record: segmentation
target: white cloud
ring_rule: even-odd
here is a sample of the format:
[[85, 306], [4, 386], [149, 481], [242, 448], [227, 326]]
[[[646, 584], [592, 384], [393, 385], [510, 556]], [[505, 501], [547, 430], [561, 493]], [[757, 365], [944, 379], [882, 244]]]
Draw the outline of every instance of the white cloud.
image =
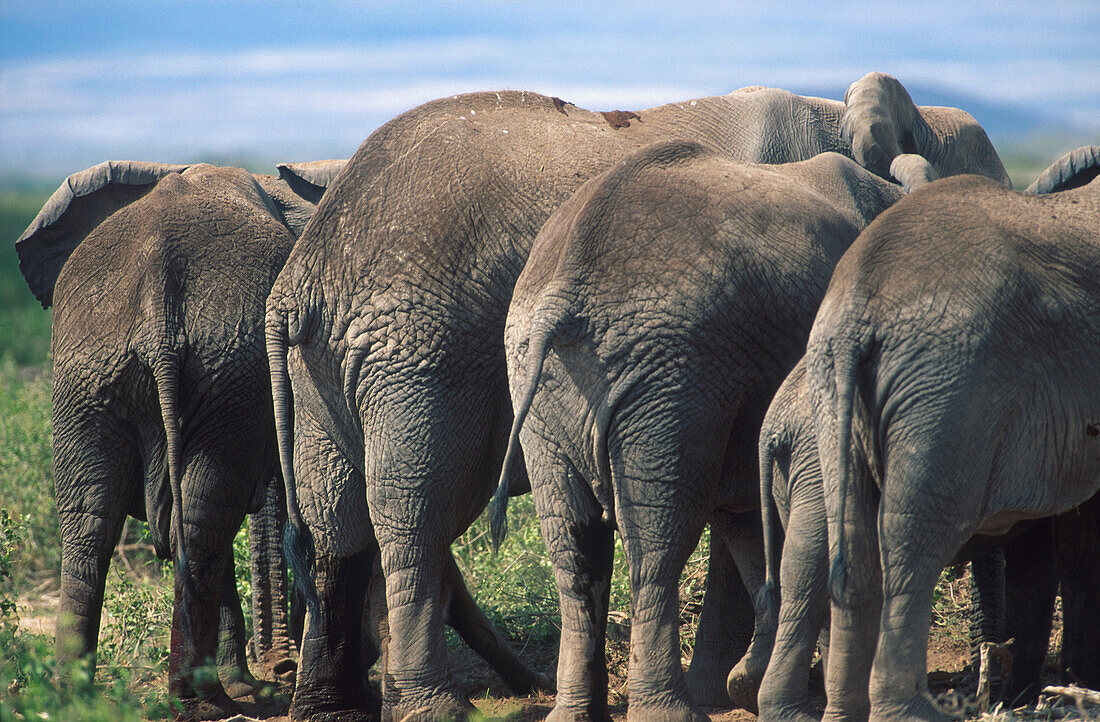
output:
[[[239, 50], [147, 50], [76, 56], [10, 59], [0, 66], [0, 162], [73, 165], [148, 151], [186, 155], [215, 150], [303, 158], [307, 152], [348, 152], [374, 128], [400, 112], [432, 98], [475, 90], [521, 88], [551, 94], [590, 109], [637, 109], [758, 84], [837, 92], [870, 70], [893, 72], [904, 82], [945, 88], [961, 96], [1037, 109], [1054, 118], [1096, 129], [1100, 118], [1100, 74], [1096, 73], [1097, 53], [1088, 32], [1069, 32], [1080, 19], [1061, 6], [1048, 16], [1024, 4], [1003, 10], [1011, 22], [989, 24], [989, 11], [961, 6], [945, 15], [917, 2], [915, 14], [903, 15], [872, 1], [809, 18], [798, 12], [801, 4], [763, 8], [754, 4], [696, 4], [682, 22], [673, 22], [664, 3], [640, 3], [635, 21], [618, 25], [601, 9], [586, 6], [575, 29], [559, 21], [511, 35], [489, 32], [442, 39], [399, 39], [349, 44], [268, 45]], [[1071, 51], [1052, 54], [1032, 26], [1065, 36], [1058, 39]], [[913, 27], [913, 17], [923, 18], [924, 26]]]

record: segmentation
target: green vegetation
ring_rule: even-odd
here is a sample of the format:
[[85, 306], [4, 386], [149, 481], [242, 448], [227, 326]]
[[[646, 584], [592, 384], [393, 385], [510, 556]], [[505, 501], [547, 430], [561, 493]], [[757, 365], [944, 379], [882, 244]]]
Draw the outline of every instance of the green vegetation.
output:
[[46, 365], [49, 351], [51, 312], [45, 311], [30, 292], [20, 273], [13, 242], [24, 231], [48, 197], [48, 191], [17, 190], [0, 194], [0, 310], [0, 363], [9, 363], [21, 367], [37, 368]]

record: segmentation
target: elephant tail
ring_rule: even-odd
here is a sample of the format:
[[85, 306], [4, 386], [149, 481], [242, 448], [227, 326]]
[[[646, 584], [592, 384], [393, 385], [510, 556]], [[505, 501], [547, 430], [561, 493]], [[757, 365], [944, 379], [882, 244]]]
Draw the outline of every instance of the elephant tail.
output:
[[515, 408], [514, 418], [498, 484], [490, 504], [490, 530], [494, 550], [498, 549], [507, 533], [507, 508], [509, 493], [509, 475], [510, 469], [519, 448], [519, 433], [533, 402], [546, 357], [557, 330], [557, 324], [552, 321], [548, 323], [536, 323], [529, 337], [529, 350], [527, 356], [529, 364], [528, 373], [521, 388], [522, 396], [519, 403]]
[[279, 459], [286, 492], [287, 518], [283, 543], [284, 553], [295, 578], [295, 584], [305, 600], [308, 608], [315, 614], [319, 604], [319, 596], [312, 577], [312, 570], [314, 559], [314, 548], [311, 535], [302, 517], [297, 497], [293, 463], [293, 410], [287, 360], [290, 343], [287, 313], [269, 304], [265, 325], [266, 345], [269, 367]]
[[758, 595], [757, 606], [764, 618], [777, 627], [779, 600], [778, 589], [779, 567], [779, 556], [777, 548], [778, 534], [775, 523], [776, 519], [775, 506], [772, 492], [773, 486], [773, 461], [776, 455], [778, 439], [766, 430], [761, 435], [759, 445], [759, 458], [761, 509], [765, 564], [765, 582]]
[[195, 592], [188, 564], [183, 526], [183, 509], [181, 451], [182, 439], [178, 401], [179, 397], [179, 354], [171, 349], [162, 349], [152, 360], [152, 368], [158, 396], [166, 442], [166, 454], [172, 507], [170, 527], [171, 537], [174, 541], [174, 560], [177, 578], [181, 581], [181, 608], [185, 624], [189, 624], [189, 612]]
[[837, 462], [837, 514], [829, 520], [829, 536], [835, 543], [836, 551], [832, 561], [829, 578], [830, 592], [837, 604], [846, 605], [848, 594], [848, 559], [850, 555], [849, 544], [851, 540], [846, 537], [846, 507], [854, 492], [851, 478], [851, 450], [853, 411], [856, 389], [856, 376], [858, 353], [854, 346], [839, 348], [834, 343], [832, 358], [833, 381], [836, 403], [836, 427], [835, 431]]

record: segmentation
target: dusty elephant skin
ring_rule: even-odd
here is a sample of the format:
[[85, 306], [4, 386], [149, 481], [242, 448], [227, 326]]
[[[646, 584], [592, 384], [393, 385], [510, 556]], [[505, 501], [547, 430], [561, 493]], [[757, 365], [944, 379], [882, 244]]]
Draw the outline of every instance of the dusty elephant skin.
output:
[[[1018, 194], [977, 177], [961, 177], [928, 184], [882, 215], [861, 236], [839, 264], [814, 325], [806, 353], [807, 378], [815, 403], [814, 431], [819, 444], [829, 525], [832, 605], [827, 718], [859, 713], [864, 699], [874, 719], [944, 719], [926, 696], [926, 647], [932, 591], [939, 572], [970, 535], [1000, 533], [1024, 518], [1058, 515], [1088, 500], [1100, 485], [1100, 378], [1095, 350], [1100, 347], [1100, 184], [1095, 181], [1100, 149], [1090, 145], [1064, 157], [1030, 190], [1048, 195]], [[852, 438], [867, 438], [865, 465], [881, 479], [876, 485], [852, 470]], [[882, 560], [881, 613], [873, 580]], [[879, 628], [877, 640], [860, 630]], [[834, 675], [846, 683], [831, 688]]]
[[[258, 512], [278, 467], [263, 334], [264, 299], [314, 204], [278, 179], [229, 168], [110, 162], [69, 177], [17, 243], [22, 272], [43, 306], [55, 305], [52, 342], [54, 461], [62, 546], [62, 585], [58, 634], [60, 650], [69, 649], [64, 638], [75, 634], [78, 654], [95, 656], [107, 566], [126, 514], [148, 520], [158, 555], [177, 559], [170, 667], [170, 692], [183, 702], [183, 718], [220, 718], [240, 711], [230, 697], [253, 693], [257, 684], [245, 663], [243, 622], [232, 569], [231, 541], [247, 512]], [[285, 562], [271, 542], [256, 546], [260, 594], [257, 625], [260, 659], [277, 669], [293, 663], [285, 621]], [[191, 670], [215, 660], [222, 680], [196, 682]], [[276, 493], [261, 512], [265, 524], [278, 526], [282, 500]]]
[[798, 163], [773, 166], [747, 165], [694, 143], [672, 142], [648, 146], [581, 187], [543, 226], [515, 289], [505, 338], [514, 400], [537, 509], [558, 582], [563, 621], [555, 719], [607, 717], [607, 680], [602, 651], [606, 618], [613, 529], [622, 535], [633, 590], [628, 710], [632, 719], [706, 719], [695, 708], [681, 673], [677, 585], [682, 567], [708, 521], [736, 562], [741, 578], [752, 592], [762, 584], [762, 551], [754, 459], [757, 430], [772, 393], [802, 352], [812, 319], [836, 261], [870, 220], [901, 197], [902, 190], [833, 152]]
[[[806, 382], [805, 363], [800, 361], [780, 386], [769, 407], [760, 433], [760, 465], [767, 576], [759, 611], [757, 635], [775, 638], [770, 659], [744, 659], [731, 674], [730, 685], [753, 687], [765, 663], [767, 668], [759, 694], [760, 719], [809, 722], [819, 717], [810, 700], [808, 685], [810, 664], [828, 606], [827, 540], [824, 491], [814, 430], [813, 400]], [[1046, 656], [1058, 577], [1063, 577], [1063, 594], [1077, 590], [1078, 599], [1065, 617], [1063, 642], [1082, 649], [1094, 631], [1087, 625], [1073, 622], [1100, 602], [1095, 585], [1100, 572], [1087, 567], [1097, 553], [1095, 530], [1100, 528], [1095, 500], [1057, 519], [1056, 527], [1046, 522], [1020, 522], [1009, 532], [1012, 538], [973, 539], [955, 556], [955, 561], [974, 559], [971, 646], [976, 653], [976, 643], [1013, 640], [1012, 686], [1001, 691], [1004, 699], [1017, 701], [1037, 694], [1040, 668]], [[782, 562], [778, 557], [776, 520], [785, 530]], [[988, 552], [990, 544], [1007, 544], [1001, 556]], [[1064, 668], [1072, 660], [1088, 673], [1088, 666], [1065, 654]], [[855, 439], [856, 449], [866, 448], [866, 439]], [[1062, 554], [1055, 554], [1055, 537], [1061, 541]]]
[[[481, 510], [495, 484], [511, 418], [502, 335], [512, 289], [536, 233], [549, 214], [581, 184], [627, 153], [655, 140], [682, 137], [723, 149], [738, 160], [774, 163], [799, 160], [827, 151], [852, 152], [840, 129], [843, 104], [766, 89], [748, 90], [640, 111], [626, 125], [552, 98], [521, 92], [482, 93], [439, 100], [410, 111], [379, 129], [362, 145], [339, 182], [327, 194], [272, 291], [269, 301], [269, 353], [284, 475], [297, 474], [297, 502], [290, 500], [292, 526], [302, 531], [304, 559], [347, 558], [369, 547], [369, 527], [377, 533], [386, 580], [392, 643], [384, 704], [397, 718], [424, 707], [440, 717], [470, 709], [445, 668], [438, 579], [451, 542]], [[902, 134], [944, 175], [957, 161], [951, 143], [979, 127], [968, 114], [949, 109], [914, 109], [906, 115], [920, 120]], [[743, 650], [704, 645], [723, 654], [694, 667], [703, 694], [724, 694], [724, 675]], [[304, 647], [300, 680], [337, 705], [342, 694], [335, 680], [314, 667], [325, 644]], [[874, 74], [865, 79], [865, 89], [893, 99], [905, 93], [894, 79]], [[751, 613], [718, 618], [723, 627], [700, 633], [733, 638], [735, 625], [751, 626]], [[309, 622], [334, 631], [345, 621], [318, 618], [333, 614], [322, 602]], [[988, 172], [1007, 178], [986, 138]], [[291, 714], [303, 720], [322, 707], [295, 703]], [[854, 119], [851, 133], [862, 137], [862, 123]]]

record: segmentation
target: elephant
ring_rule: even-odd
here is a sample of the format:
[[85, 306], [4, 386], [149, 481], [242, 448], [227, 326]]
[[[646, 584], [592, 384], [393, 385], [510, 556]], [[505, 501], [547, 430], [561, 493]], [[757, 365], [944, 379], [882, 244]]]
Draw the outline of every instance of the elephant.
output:
[[[502, 336], [512, 290], [540, 225], [580, 184], [631, 151], [656, 140], [680, 138], [716, 145], [741, 161], [786, 163], [830, 151], [877, 159], [911, 149], [924, 155], [940, 175], [977, 168], [1006, 183], [1004, 169], [980, 126], [966, 112], [942, 108], [916, 108], [896, 78], [873, 73], [854, 84], [852, 113], [837, 101], [799, 97], [778, 89], [756, 88], [634, 112], [593, 113], [556, 98], [518, 91], [475, 93], [431, 101], [383, 125], [364, 142], [324, 199], [277, 280], [268, 301], [268, 348], [280, 452], [297, 565], [314, 580], [292, 717], [297, 720], [339, 713], [369, 719], [375, 700], [345, 671], [356, 666], [354, 646], [340, 643], [369, 567], [369, 528], [376, 532], [389, 600], [389, 628], [394, 640], [383, 695], [386, 715], [458, 716], [471, 708], [446, 669], [437, 587], [449, 545], [479, 513], [494, 490], [512, 419]], [[702, 643], [722, 658], [692, 662], [701, 690], [724, 693], [725, 673], [743, 651]], [[751, 610], [721, 616], [704, 612], [703, 618], [751, 625]], [[512, 492], [526, 488], [522, 472], [507, 483]], [[712, 628], [707, 634], [722, 640], [728, 630]], [[734, 592], [735, 584], [710, 586]]]
[[[240, 712], [226, 689], [241, 697], [256, 686], [245, 661], [243, 622], [232, 569], [231, 542], [247, 512], [257, 512], [252, 550], [257, 569], [256, 650], [266, 673], [286, 673], [294, 667], [285, 616], [286, 570], [276, 536], [286, 508], [280, 494], [266, 494], [277, 464], [262, 328], [266, 294], [325, 186], [345, 161], [286, 165], [280, 178], [209, 165], [107, 162], [68, 177], [16, 243], [23, 277], [44, 307], [55, 305], [52, 341], [54, 464], [62, 546], [62, 585], [58, 630], [59, 650], [69, 651], [68, 636], [76, 636], [76, 653], [94, 660], [108, 563], [127, 514], [148, 521], [154, 547], [161, 558], [175, 557], [177, 569], [170, 658], [170, 692], [183, 702], [182, 717], [215, 718]], [[215, 659], [224, 681], [192, 679], [194, 669]]]
[[[670, 141], [646, 146], [582, 186], [545, 222], [517, 283], [504, 335], [515, 415], [511, 451], [521, 439], [542, 533], [554, 567], [563, 616], [555, 719], [607, 719], [607, 674], [603, 656], [614, 529], [623, 539], [631, 586], [631, 649], [628, 687], [630, 719], [704, 719], [688, 692], [680, 665], [678, 582], [683, 566], [708, 522], [736, 562], [741, 578], [753, 592], [762, 583], [762, 550], [755, 469], [755, 438], [772, 393], [802, 352], [814, 314], [836, 261], [868, 222], [899, 199], [904, 191], [837, 153], [825, 153], [797, 163], [769, 166], [740, 163], [720, 150], [696, 143]], [[501, 496], [492, 513], [499, 520], [505, 498]]]
[[[1060, 158], [1025, 194], [967, 175], [926, 184], [888, 210], [869, 226], [839, 263], [813, 325], [805, 356], [824, 490], [829, 545], [831, 625], [827, 686], [829, 719], [870, 714], [873, 719], [945, 719], [926, 694], [926, 647], [933, 588], [941, 570], [971, 535], [1000, 535], [1022, 520], [1060, 515], [1089, 500], [1100, 486], [1100, 378], [1095, 360], [1100, 336], [1100, 146], [1087, 146]], [[1089, 632], [1092, 642], [1065, 650], [1088, 665], [1097, 663], [1096, 624], [1066, 624]], [[1077, 675], [1093, 673], [1075, 661]]]
[[[762, 589], [756, 637], [774, 643], [769, 662], [767, 644], [753, 644], [757, 659], [747, 655], [730, 675], [730, 695], [735, 698], [755, 691], [761, 675], [758, 712], [763, 720], [816, 720], [820, 716], [809, 699], [808, 686], [810, 664], [828, 605], [825, 499], [814, 427], [813, 402], [807, 383], [805, 362], [801, 359], [774, 395], [761, 427], [759, 448], [760, 488], [764, 537], [766, 581]], [[956, 555], [954, 562], [972, 560], [971, 651], [974, 665], [979, 643], [1014, 640], [1012, 674], [1000, 696], [1013, 702], [1033, 697], [1039, 692], [1039, 676], [1049, 642], [1054, 598], [1060, 569], [1068, 590], [1081, 590], [1073, 608], [1081, 611], [1097, 604], [1095, 577], [1078, 573], [1096, 551], [1095, 530], [1100, 530], [1100, 499], [1095, 499], [1078, 512], [1058, 518], [1058, 526], [1032, 521], [1019, 522], [1006, 537], [973, 538]], [[1071, 646], [1091, 630], [1071, 628], [1084, 615], [1070, 611], [1063, 636]], [[786, 532], [781, 563], [779, 559], [776, 516]], [[868, 439], [855, 439], [856, 449], [865, 448]], [[1003, 550], [988, 551], [992, 544], [1004, 545]]]

